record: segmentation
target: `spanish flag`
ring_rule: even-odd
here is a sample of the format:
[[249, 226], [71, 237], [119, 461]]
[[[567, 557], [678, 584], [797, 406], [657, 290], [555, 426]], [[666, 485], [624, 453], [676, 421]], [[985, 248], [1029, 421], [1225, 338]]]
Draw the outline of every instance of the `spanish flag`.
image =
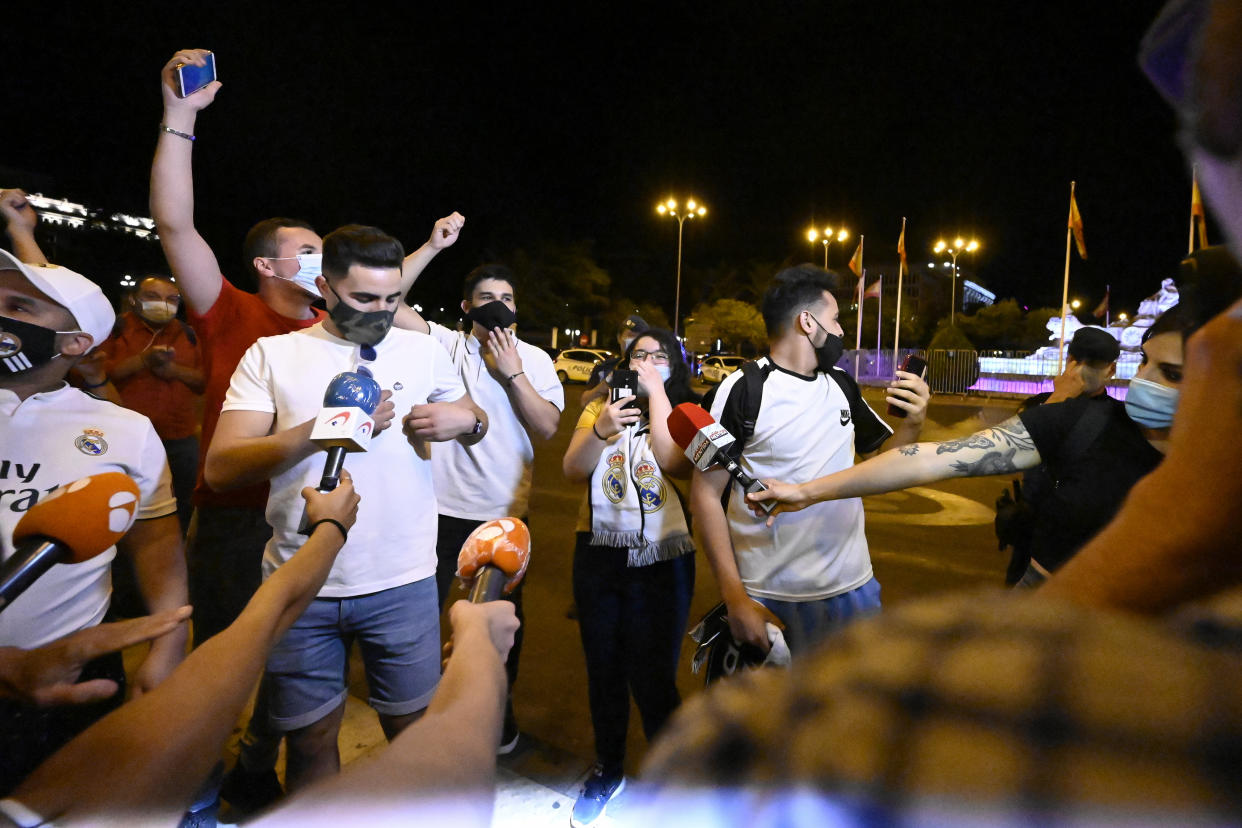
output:
[[1082, 219], [1076, 201], [1073, 188], [1072, 187], [1069, 213], [1068, 226], [1072, 232], [1077, 250], [1080, 258], [1085, 260], [1087, 256], [1085, 245]]
[[855, 252], [848, 263], [849, 269], [857, 276], [862, 277], [863, 259], [863, 238], [861, 237]]
[[1194, 237], [1193, 228], [1197, 221], [1198, 231], [1198, 240], [1200, 249], [1207, 247], [1208, 243], [1206, 232], [1206, 219], [1204, 207], [1197, 181], [1197, 171], [1192, 180], [1191, 222], [1192, 228], [1190, 253], [1194, 251]]
[[878, 298], [881, 296], [882, 282], [882, 278], [875, 281], [871, 286], [867, 288], [863, 294], [863, 298]]
[[897, 250], [899, 255], [900, 265], [900, 273], [908, 272], [908, 267], [905, 243], [905, 219], [903, 216], [903, 223], [902, 228], [897, 245]]

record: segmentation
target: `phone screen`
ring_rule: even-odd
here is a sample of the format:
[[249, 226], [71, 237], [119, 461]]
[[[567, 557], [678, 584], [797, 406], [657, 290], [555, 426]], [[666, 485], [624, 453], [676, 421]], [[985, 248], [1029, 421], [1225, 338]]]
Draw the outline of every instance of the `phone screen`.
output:
[[199, 66], [192, 64], [183, 64], [176, 69], [180, 86], [179, 97], [186, 97], [203, 88], [217, 79], [214, 53], [208, 53], [205, 58], [205, 65]]

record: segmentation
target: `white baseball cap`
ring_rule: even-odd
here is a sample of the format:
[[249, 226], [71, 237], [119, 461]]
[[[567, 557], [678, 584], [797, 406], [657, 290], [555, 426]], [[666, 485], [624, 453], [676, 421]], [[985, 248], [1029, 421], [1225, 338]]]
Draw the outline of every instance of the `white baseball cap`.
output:
[[47, 264], [23, 263], [6, 250], [0, 249], [0, 270], [14, 269], [19, 271], [34, 287], [65, 308], [71, 313], [79, 329], [92, 337], [94, 346], [102, 344], [111, 334], [116, 319], [114, 310], [100, 287], [85, 276], [60, 266]]

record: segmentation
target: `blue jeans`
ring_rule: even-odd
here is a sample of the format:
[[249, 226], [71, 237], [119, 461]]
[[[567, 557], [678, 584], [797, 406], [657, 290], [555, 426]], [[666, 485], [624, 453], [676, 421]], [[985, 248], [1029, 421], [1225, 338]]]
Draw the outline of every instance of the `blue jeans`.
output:
[[695, 570], [693, 553], [642, 567], [627, 567], [627, 549], [590, 545], [591, 533], [578, 533], [573, 568], [573, 590], [579, 613], [579, 627], [587, 666], [589, 701], [597, 756], [607, 774], [619, 773], [623, 767], [631, 692], [641, 715], [644, 733], [650, 742], [680, 703], [676, 680], [681, 643], [686, 631]]
[[852, 622], [878, 613], [881, 607], [880, 596], [880, 585], [874, 577], [862, 585], [852, 590], [829, 598], [803, 602], [783, 601], [764, 598], [757, 599], [785, 624], [784, 636], [792, 654], [796, 655], [807, 650]]

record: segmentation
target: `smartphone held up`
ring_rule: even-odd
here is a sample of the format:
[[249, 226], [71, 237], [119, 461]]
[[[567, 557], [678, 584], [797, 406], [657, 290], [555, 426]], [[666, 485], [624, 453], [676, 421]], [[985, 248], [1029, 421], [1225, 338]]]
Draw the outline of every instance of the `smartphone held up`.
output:
[[[916, 375], [925, 380], [927, 379], [927, 363], [923, 358], [913, 354], [908, 354], [904, 358], [897, 370], [908, 372]], [[906, 411], [890, 403], [887, 408], [888, 415], [903, 418], [907, 416]]]
[[176, 67], [175, 72], [177, 83], [177, 93], [179, 97], [184, 98], [200, 90], [217, 79], [216, 67], [214, 53], [208, 52], [205, 56], [205, 63], [201, 66], [193, 64], [181, 64]]

